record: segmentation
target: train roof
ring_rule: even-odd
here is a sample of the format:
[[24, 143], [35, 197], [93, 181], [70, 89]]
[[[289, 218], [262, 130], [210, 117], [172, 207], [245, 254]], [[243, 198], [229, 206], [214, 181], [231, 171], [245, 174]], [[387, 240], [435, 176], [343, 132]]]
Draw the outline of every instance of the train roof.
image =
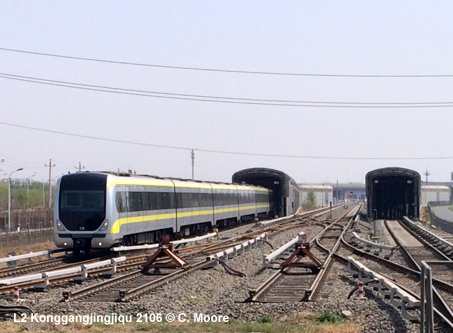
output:
[[140, 174], [134, 174], [122, 172], [102, 171], [83, 171], [79, 173], [94, 173], [110, 175], [118, 177], [130, 178], [139, 178], [152, 180], [177, 182], [182, 188], [186, 184], [191, 187], [190, 185], [199, 184], [201, 188], [205, 187], [207, 188], [212, 186], [213, 189], [227, 189], [233, 186], [240, 186], [245, 188], [254, 189], [270, 190], [261, 186], [250, 184], [245, 184], [231, 183], [211, 181], [207, 181], [187, 179], [182, 178], [170, 177], [162, 177], [154, 175]]

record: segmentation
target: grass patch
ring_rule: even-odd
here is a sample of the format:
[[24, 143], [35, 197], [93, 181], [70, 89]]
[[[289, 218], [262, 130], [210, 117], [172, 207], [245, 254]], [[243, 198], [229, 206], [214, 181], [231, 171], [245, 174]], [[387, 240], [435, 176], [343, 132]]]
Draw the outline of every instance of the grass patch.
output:
[[259, 323], [272, 323], [272, 321], [273, 321], [271, 317], [267, 316], [263, 316], [265, 317], [261, 317], [256, 321]]
[[28, 240], [23, 239], [25, 244], [18, 246], [12, 246], [4, 247], [0, 248], [0, 258], [2, 258], [7, 257], [7, 253], [10, 251], [14, 251], [17, 255], [24, 254], [32, 252], [37, 252], [56, 248], [55, 244], [54, 243], [49, 241], [32, 244], [27, 244]]
[[[248, 333], [252, 332], [271, 333], [277, 333], [281, 332], [292, 333], [357, 333], [361, 331], [361, 327], [354, 324], [343, 322], [332, 323], [328, 321], [335, 317], [326, 314], [322, 316], [330, 319], [321, 324], [315, 319], [320, 317], [313, 316], [314, 320], [302, 320], [299, 318], [294, 318], [290, 321], [278, 322], [267, 316], [262, 317], [258, 322], [246, 322], [239, 320], [232, 319], [227, 323], [199, 323], [187, 322], [183, 323], [177, 322], [170, 323], [166, 322], [156, 323], [142, 323], [132, 322], [132, 323], [108, 325], [101, 323], [95, 323], [92, 325], [84, 325], [80, 323], [70, 323], [67, 325], [58, 325], [50, 323], [15, 323], [11, 321], [4, 322], [0, 322], [0, 327], [2, 333], [25, 332], [57, 332], [66, 333], [79, 331], [83, 332], [106, 333], [126, 333], [141, 332], [158, 333], [162, 332], [177, 333], [202, 333], [206, 332], [213, 333]], [[188, 315], [187, 317], [191, 322], [193, 317]]]
[[342, 321], [341, 318], [340, 318], [329, 311], [325, 311], [319, 315], [317, 319], [318, 322], [325, 323], [331, 323], [333, 324], [338, 323]]

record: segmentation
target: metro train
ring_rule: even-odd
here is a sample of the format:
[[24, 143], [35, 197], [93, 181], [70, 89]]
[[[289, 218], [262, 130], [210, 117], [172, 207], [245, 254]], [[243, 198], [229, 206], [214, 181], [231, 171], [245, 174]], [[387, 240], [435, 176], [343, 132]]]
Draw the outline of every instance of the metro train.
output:
[[110, 248], [115, 245], [133, 245], [158, 242], [164, 233], [176, 238], [202, 234], [210, 231], [215, 227], [221, 228], [248, 221], [268, 218], [273, 213], [272, 191], [260, 186], [195, 181], [142, 175], [119, 174], [107, 172], [79, 172], [65, 175], [58, 179], [55, 197], [54, 243], [58, 246], [78, 253], [96, 249]]

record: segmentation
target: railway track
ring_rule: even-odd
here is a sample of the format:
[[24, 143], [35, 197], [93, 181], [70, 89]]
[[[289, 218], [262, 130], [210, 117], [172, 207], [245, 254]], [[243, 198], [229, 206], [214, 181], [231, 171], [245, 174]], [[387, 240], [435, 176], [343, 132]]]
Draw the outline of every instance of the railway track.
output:
[[221, 239], [209, 244], [197, 245], [190, 247], [177, 249], [176, 252], [189, 264], [182, 269], [161, 269], [159, 274], [153, 275], [144, 275], [140, 269], [136, 269], [131, 272], [73, 292], [67, 291], [63, 292], [63, 301], [74, 301], [79, 300], [83, 302], [124, 302], [135, 298], [159, 286], [168, 282], [179, 278], [194, 271], [213, 266], [213, 261], [206, 260], [206, 257], [235, 246], [266, 232], [269, 238], [286, 231], [306, 225], [311, 221], [311, 217], [300, 218], [295, 217], [282, 223], [263, 228], [257, 228], [246, 233], [229, 239]]
[[[342, 249], [338, 255], [343, 257], [348, 255], [351, 251], [361, 257], [368, 259], [367, 266], [371, 269], [388, 278], [420, 300], [420, 269], [418, 263], [423, 260], [438, 258], [439, 252], [427, 245], [407, 247], [402, 246], [392, 229], [386, 224], [390, 233], [400, 248], [399, 252], [395, 253], [391, 261], [362, 250], [348, 243], [343, 238], [343, 245]], [[436, 308], [435, 309], [437, 322], [441, 327], [448, 326], [453, 320], [453, 316], [449, 307], [437, 291], [434, 292]], [[445, 293], [447, 300], [451, 299], [453, 292], [453, 285], [437, 278], [433, 278], [433, 283], [435, 287]]]
[[134, 298], [148, 291], [152, 288], [180, 277], [193, 271], [211, 265], [205, 260], [197, 262], [189, 262], [187, 267], [183, 270], [168, 270], [162, 269], [160, 274], [152, 275], [144, 275], [142, 270], [135, 270], [129, 273], [74, 292], [63, 292], [63, 301], [70, 301], [79, 300], [85, 302], [123, 302]]
[[[213, 264], [206, 262], [206, 257], [224, 250], [228, 247], [234, 246], [265, 232], [271, 238], [283, 232], [308, 225], [314, 221], [320, 224], [319, 220], [328, 221], [324, 216], [333, 214], [331, 210], [325, 208], [324, 212], [318, 212], [311, 214], [306, 214], [302, 217], [295, 216], [291, 218], [269, 226], [238, 226], [246, 229], [246, 233], [238, 236], [226, 239], [219, 239], [212, 242], [176, 248], [176, 253], [190, 264], [184, 270], [170, 271], [162, 271], [162, 275], [142, 275], [141, 270], [142, 266], [146, 260], [147, 255], [143, 254], [128, 257], [126, 261], [117, 263], [115, 271], [123, 275], [86, 288], [86, 291], [76, 292], [72, 295], [70, 291], [65, 293], [67, 300], [81, 299], [93, 295], [97, 295], [102, 290], [113, 289], [109, 292], [103, 291], [103, 296], [93, 297], [92, 300], [117, 301], [125, 301], [133, 298], [142, 293], [141, 285], [145, 285], [143, 290], [148, 290], [160, 285], [162, 281], [170, 281], [190, 272]], [[79, 274], [75, 273], [56, 277], [35, 279], [29, 282], [17, 283], [13, 285], [0, 286], [0, 293], [9, 293], [17, 287], [23, 290], [22, 294], [45, 288], [50, 288], [54, 285], [61, 285], [75, 279], [80, 283], [93, 277], [101, 277], [112, 272], [112, 267], [102, 267], [88, 270], [88, 278], [79, 278]], [[0, 271], [3, 277], [20, 276], [31, 273], [39, 274], [86, 264], [94, 263], [105, 258], [99, 257], [81, 261], [66, 256], [50, 261], [44, 261], [21, 266], [13, 269], [5, 269]], [[318, 228], [319, 225], [311, 227]], [[161, 262], [166, 260], [160, 258]], [[115, 289], [116, 284], [119, 289]], [[107, 296], [110, 292], [111, 296]]]
[[[435, 246], [432, 242], [428, 242], [416, 234], [401, 221], [401, 224], [409, 234], [422, 243], [423, 247], [413, 247], [401, 246], [400, 240], [391, 230], [386, 221], [386, 226], [394, 239], [400, 244], [400, 250], [402, 251], [407, 263], [413, 267], [419, 272], [421, 272], [421, 261], [451, 261], [451, 259]], [[453, 282], [453, 276], [451, 268], [443, 265], [436, 265], [433, 268], [434, 276], [438, 277], [433, 290], [434, 303], [441, 313], [451, 322], [453, 322], [453, 310], [452, 312], [453, 300], [452, 287], [451, 282]], [[438, 279], [439, 275], [447, 279], [447, 281]], [[442, 285], [443, 292], [439, 291], [437, 286]]]
[[[270, 303], [293, 302], [307, 301], [312, 299], [319, 290], [320, 283], [324, 280], [331, 262], [331, 253], [335, 252], [339, 240], [341, 236], [345, 231], [349, 224], [344, 221], [344, 217], [348, 215], [349, 211], [346, 211], [343, 215], [332, 223], [318, 234], [309, 244], [309, 249], [312, 249], [314, 244], [321, 239], [328, 239], [330, 244], [323, 248], [328, 254], [321, 266], [320, 269], [293, 267], [285, 267], [273, 275], [260, 286], [256, 289], [250, 291], [249, 301], [253, 302]], [[297, 265], [301, 262], [296, 260], [295, 263]]]
[[53, 259], [46, 261], [42, 261], [26, 265], [13, 268], [5, 269], [0, 271], [0, 278], [18, 276], [29, 273], [42, 272], [51, 268], [52, 270], [61, 269], [72, 267], [79, 265], [87, 264], [106, 259], [112, 258], [111, 256], [92, 258], [94, 259], [78, 260], [71, 260], [71, 258], [64, 256], [66, 257]]
[[318, 275], [313, 273], [305, 272], [301, 272], [294, 268], [290, 268], [277, 272], [255, 291], [251, 291], [250, 295], [252, 302], [269, 303], [298, 302], [308, 300], [309, 290]]

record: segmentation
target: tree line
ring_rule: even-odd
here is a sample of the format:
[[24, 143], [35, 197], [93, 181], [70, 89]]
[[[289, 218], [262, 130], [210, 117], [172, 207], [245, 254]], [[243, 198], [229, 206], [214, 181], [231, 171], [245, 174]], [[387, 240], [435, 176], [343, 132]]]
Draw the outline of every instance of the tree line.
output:
[[[22, 209], [33, 208], [48, 207], [49, 203], [49, 184], [35, 181], [16, 179], [11, 179], [11, 209]], [[0, 210], [8, 210], [8, 180], [5, 179], [0, 182]], [[54, 193], [54, 189], [52, 189], [52, 194]]]

